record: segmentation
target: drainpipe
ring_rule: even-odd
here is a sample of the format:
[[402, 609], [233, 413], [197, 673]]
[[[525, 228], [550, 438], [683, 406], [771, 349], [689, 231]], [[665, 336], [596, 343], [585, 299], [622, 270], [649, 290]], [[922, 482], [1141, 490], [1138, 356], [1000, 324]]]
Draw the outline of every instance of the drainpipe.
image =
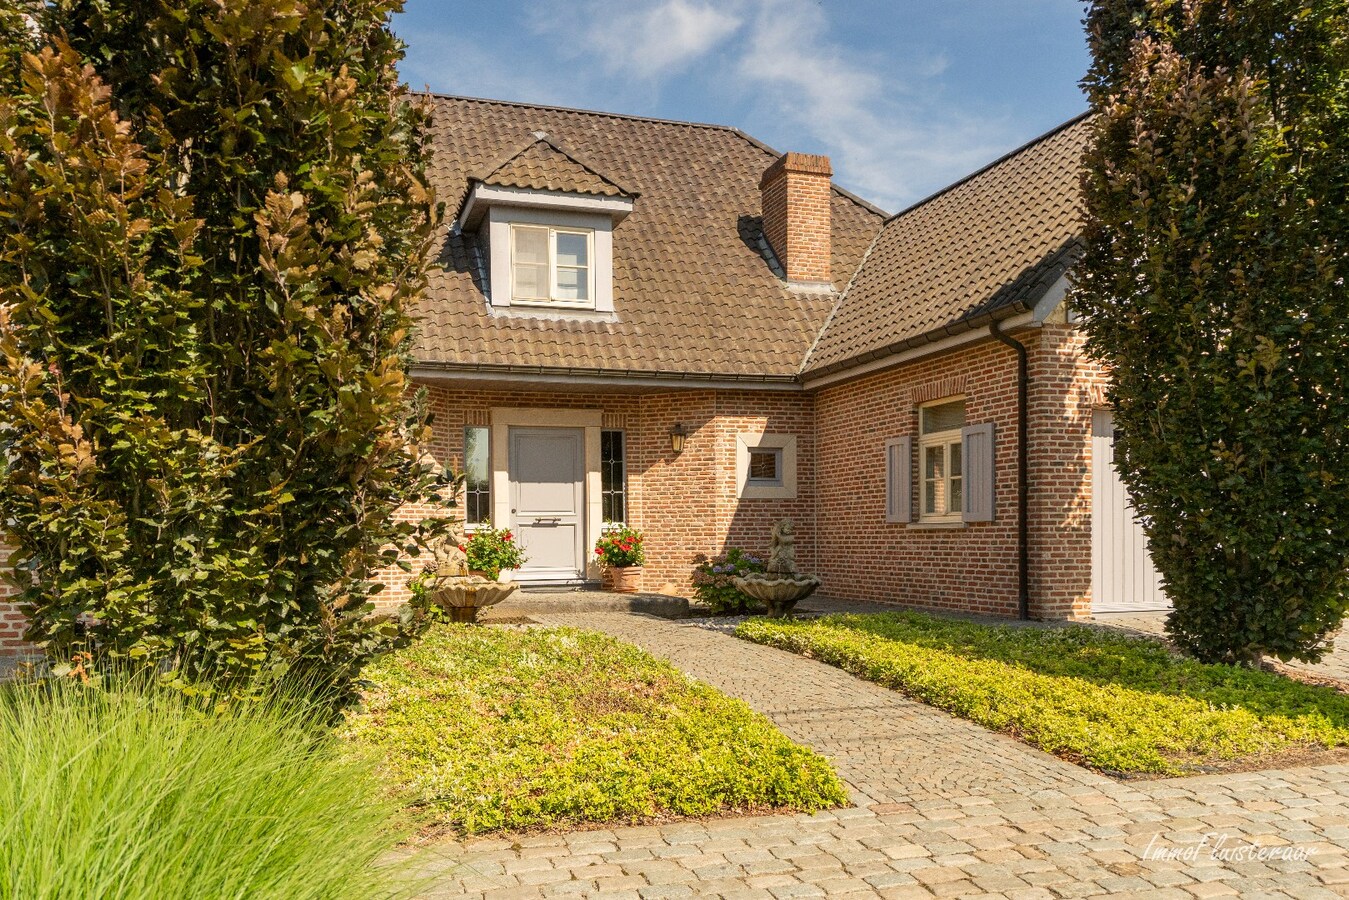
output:
[[1028, 389], [1029, 383], [1027, 350], [1025, 345], [1002, 332], [1000, 320], [994, 320], [989, 326], [990, 335], [1001, 343], [1013, 349], [1017, 355], [1018, 407], [1017, 437], [1018, 495], [1017, 499], [1018, 581], [1018, 613], [1021, 620], [1029, 619], [1029, 565], [1028, 550], [1029, 540], [1028, 523], [1029, 501], [1028, 464]]

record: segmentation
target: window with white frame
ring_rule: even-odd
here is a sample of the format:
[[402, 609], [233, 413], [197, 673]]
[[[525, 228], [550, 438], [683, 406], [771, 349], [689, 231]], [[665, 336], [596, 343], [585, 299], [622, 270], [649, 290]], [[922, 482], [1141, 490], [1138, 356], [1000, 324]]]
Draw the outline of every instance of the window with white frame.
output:
[[964, 484], [962, 450], [962, 430], [965, 424], [965, 398], [939, 400], [920, 408], [919, 440], [920, 522], [961, 522]]
[[625, 433], [620, 430], [602, 430], [601, 435], [601, 454], [600, 459], [602, 514], [602, 521], [605, 527], [620, 527], [627, 521], [625, 448]]
[[511, 229], [511, 303], [589, 307], [594, 306], [593, 270], [592, 265], [594, 234], [592, 230], [553, 227], [538, 225], [512, 224]]
[[465, 518], [466, 525], [470, 527], [490, 524], [491, 516], [490, 463], [490, 428], [483, 426], [469, 426], [464, 429]]

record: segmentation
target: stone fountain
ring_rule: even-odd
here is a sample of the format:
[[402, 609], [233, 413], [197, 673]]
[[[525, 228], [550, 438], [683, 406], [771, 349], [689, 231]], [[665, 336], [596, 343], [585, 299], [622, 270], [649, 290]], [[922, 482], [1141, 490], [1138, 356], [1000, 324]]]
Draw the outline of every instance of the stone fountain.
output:
[[481, 609], [498, 604], [515, 592], [517, 586], [514, 582], [502, 583], [469, 573], [466, 554], [460, 547], [468, 540], [462, 532], [452, 531], [445, 540], [433, 547], [434, 576], [427, 587], [427, 600], [445, 610], [454, 622], [475, 622]]
[[766, 604], [769, 617], [781, 618], [788, 615], [798, 602], [813, 593], [821, 584], [817, 576], [798, 574], [795, 569], [794, 528], [790, 520], [783, 519], [773, 527], [769, 547], [769, 559], [766, 573], [753, 573], [733, 579], [735, 586], [745, 594]]

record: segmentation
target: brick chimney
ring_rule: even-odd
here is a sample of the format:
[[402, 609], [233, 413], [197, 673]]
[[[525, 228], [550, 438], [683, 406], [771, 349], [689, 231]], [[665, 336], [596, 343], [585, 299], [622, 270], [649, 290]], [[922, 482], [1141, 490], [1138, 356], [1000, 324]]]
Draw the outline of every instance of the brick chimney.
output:
[[764, 234], [783, 268], [788, 282], [826, 284], [831, 281], [831, 168], [829, 157], [789, 152], [774, 162], [763, 174], [760, 185]]

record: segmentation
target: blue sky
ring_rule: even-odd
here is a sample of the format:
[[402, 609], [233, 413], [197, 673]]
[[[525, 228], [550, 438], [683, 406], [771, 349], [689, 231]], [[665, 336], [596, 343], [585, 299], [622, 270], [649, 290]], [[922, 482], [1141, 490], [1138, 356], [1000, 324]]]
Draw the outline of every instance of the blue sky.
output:
[[781, 150], [823, 153], [833, 158], [835, 182], [894, 212], [1086, 109], [1078, 84], [1088, 62], [1079, 3], [1072, 0], [563, 0], [409, 0], [393, 28], [410, 45], [401, 73], [410, 86], [448, 93], [733, 125]]

